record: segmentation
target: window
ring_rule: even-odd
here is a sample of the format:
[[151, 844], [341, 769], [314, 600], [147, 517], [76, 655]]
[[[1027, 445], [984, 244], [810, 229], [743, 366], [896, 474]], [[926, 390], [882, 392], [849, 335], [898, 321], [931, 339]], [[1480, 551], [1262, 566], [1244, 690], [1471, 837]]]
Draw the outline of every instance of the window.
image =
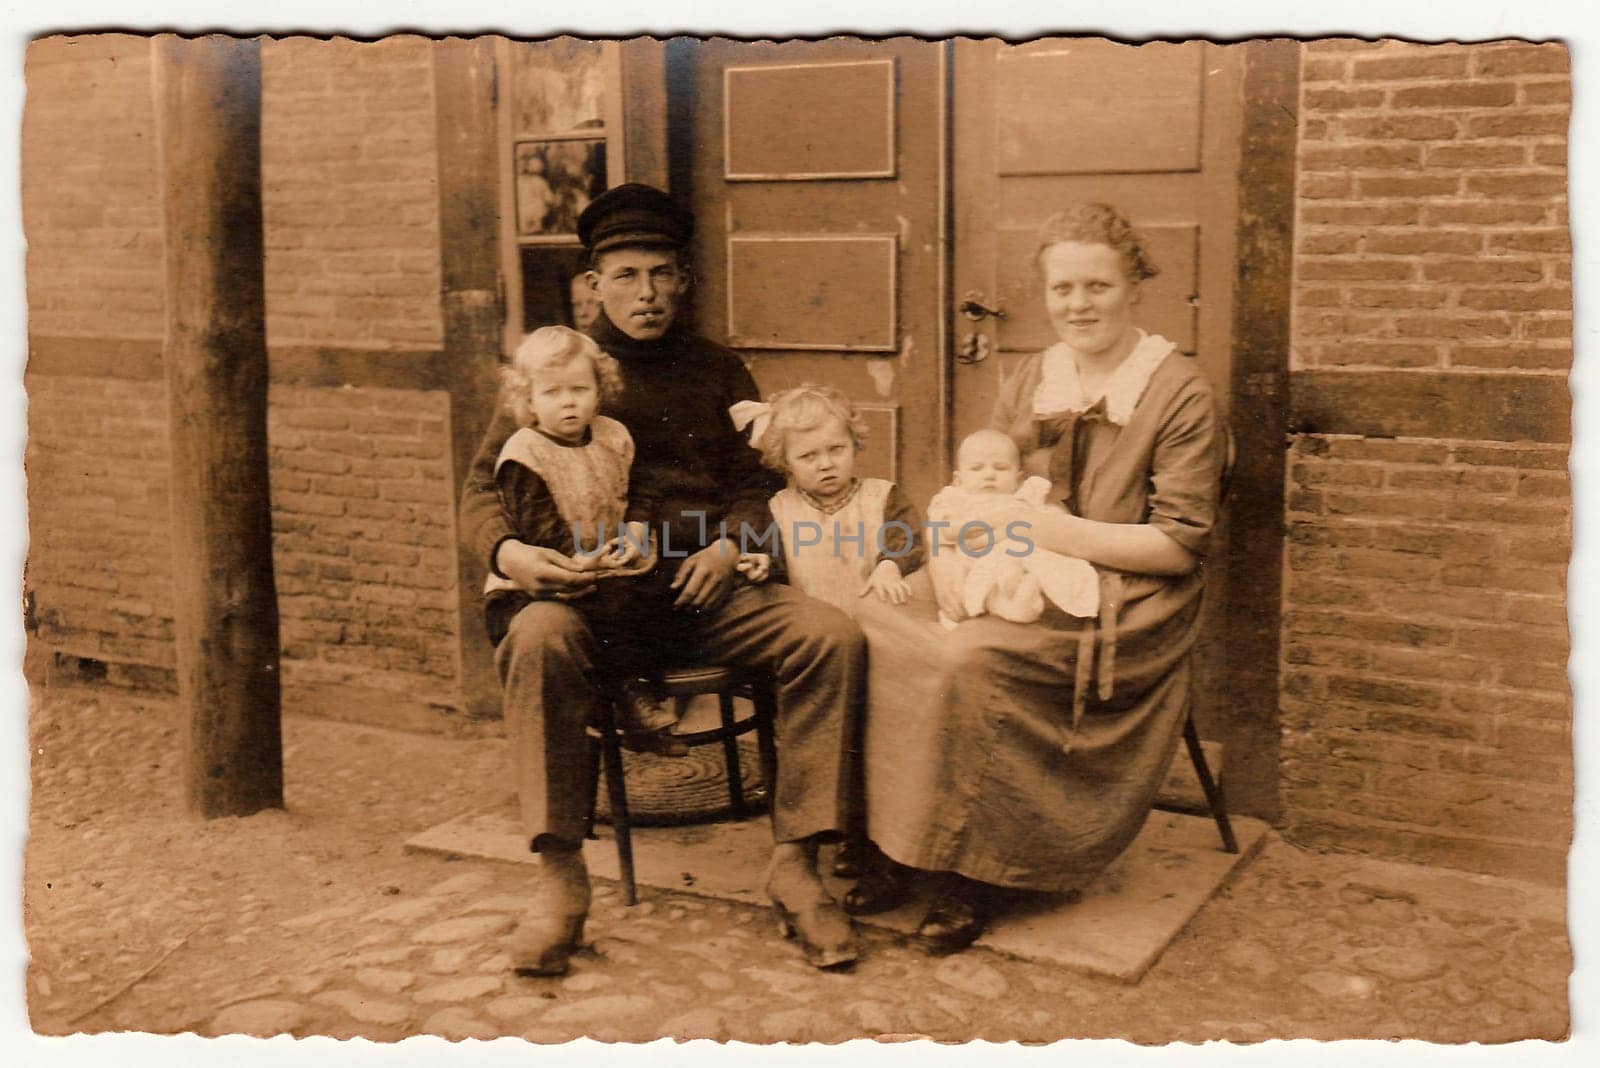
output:
[[508, 289], [506, 339], [508, 353], [526, 331], [548, 324], [585, 326], [599, 309], [582, 280], [585, 263], [576, 232], [577, 216], [598, 194], [621, 178], [616, 141], [620, 127], [616, 107], [619, 68], [615, 42], [589, 42], [568, 37], [538, 42], [499, 41], [501, 162], [501, 244]]

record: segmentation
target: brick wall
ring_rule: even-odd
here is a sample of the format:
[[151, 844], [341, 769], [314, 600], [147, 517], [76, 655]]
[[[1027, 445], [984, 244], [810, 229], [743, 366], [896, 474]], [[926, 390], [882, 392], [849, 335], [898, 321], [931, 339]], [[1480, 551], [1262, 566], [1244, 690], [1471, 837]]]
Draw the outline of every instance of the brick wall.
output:
[[267, 43], [262, 50], [262, 165], [269, 337], [274, 344], [304, 343], [415, 347], [442, 344], [437, 181], [431, 43], [418, 37], [396, 37], [373, 43], [291, 37]]
[[121, 673], [126, 665], [172, 667], [171, 556], [168, 539], [168, 448], [164, 383], [54, 375], [29, 378], [29, 432], [25, 456], [30, 530], [26, 585], [33, 599], [30, 627], [48, 645], [68, 654], [109, 662]]
[[[1521, 441], [1491, 425], [1466, 441], [1448, 425], [1449, 404], [1440, 399], [1438, 413], [1405, 413], [1416, 434], [1387, 439], [1328, 431], [1298, 435], [1290, 456], [1283, 676], [1283, 797], [1288, 834], [1302, 841], [1478, 869], [1561, 878], [1571, 826], [1570, 705], [1564, 667], [1568, 649], [1563, 596], [1571, 533], [1566, 443]], [[1560, 45], [1415, 46], [1396, 43], [1320, 42], [1304, 49], [1292, 365], [1302, 381], [1336, 370], [1353, 412], [1384, 394], [1362, 389], [1365, 380], [1409, 397], [1447, 396], [1450, 376], [1471, 375], [1486, 404], [1564, 378], [1571, 363], [1570, 258], [1565, 201], [1568, 59]]]
[[22, 158], [37, 165], [22, 168], [21, 189], [27, 240], [26, 266], [30, 333], [55, 335], [160, 338], [163, 328], [161, 229], [149, 48], [144, 38], [110, 35], [96, 38], [52, 38], [30, 45], [25, 66], [27, 93], [22, 129]]
[[[33, 632], [54, 652], [99, 661], [108, 674], [136, 684], [169, 684], [173, 664], [165, 392], [159, 352], [164, 310], [161, 231], [148, 41], [114, 38], [47, 39], [29, 48], [23, 150], [30, 344], [28, 478], [31, 540], [27, 579]], [[392, 713], [380, 695], [405, 694], [412, 704], [459, 705], [449, 397], [440, 391], [274, 385], [268, 400], [274, 535], [286, 685], [325, 693], [378, 693], [377, 719]], [[285, 354], [299, 345], [355, 352], [341, 367], [385, 359], [385, 352], [442, 345], [432, 62], [427, 43], [402, 37], [374, 46], [292, 39], [263, 46], [263, 168], [269, 341], [277, 379]]]
[[443, 705], [456, 677], [456, 542], [452, 482], [449, 470], [448, 398], [440, 393], [397, 390], [274, 387], [268, 428], [272, 470], [274, 557], [280, 607], [285, 682], [337, 682], [422, 693]]
[[[286, 686], [341, 685], [402, 692], [422, 702], [453, 706], [457, 641], [453, 503], [448, 467], [447, 397], [422, 391], [274, 387], [271, 393], [269, 422], [275, 563]], [[30, 433], [27, 456], [31, 532], [27, 584], [33, 596], [32, 619], [37, 635], [60, 653], [102, 661], [112, 675], [140, 684], [159, 678], [142, 669], [173, 667], [166, 394], [164, 383], [50, 375], [30, 378]]]

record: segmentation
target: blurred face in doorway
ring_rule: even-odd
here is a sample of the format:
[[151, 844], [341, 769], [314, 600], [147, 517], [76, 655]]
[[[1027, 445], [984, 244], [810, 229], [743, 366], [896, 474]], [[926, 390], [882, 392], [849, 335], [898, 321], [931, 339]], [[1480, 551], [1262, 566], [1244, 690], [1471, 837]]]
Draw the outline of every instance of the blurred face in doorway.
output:
[[668, 248], [623, 247], [601, 253], [593, 269], [587, 275], [589, 286], [598, 299], [604, 313], [617, 328], [634, 340], [647, 341], [659, 339], [667, 332], [679, 311], [682, 299], [688, 289], [689, 279], [676, 251]]
[[595, 292], [588, 282], [586, 275], [577, 275], [572, 278], [570, 286], [570, 299], [571, 311], [575, 328], [583, 332], [598, 319], [601, 312], [600, 302]]

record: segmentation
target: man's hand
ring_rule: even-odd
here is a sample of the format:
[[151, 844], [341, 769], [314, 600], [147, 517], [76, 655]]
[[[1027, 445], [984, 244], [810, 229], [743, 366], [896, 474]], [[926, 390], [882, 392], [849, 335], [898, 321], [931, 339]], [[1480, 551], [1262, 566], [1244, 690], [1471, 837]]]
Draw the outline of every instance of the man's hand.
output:
[[880, 600], [886, 603], [897, 605], [905, 604], [911, 598], [911, 588], [901, 575], [898, 565], [892, 560], [886, 559], [878, 563], [860, 592], [859, 596], [865, 596], [870, 592], [875, 592]]
[[595, 581], [595, 576], [584, 571], [578, 562], [558, 551], [513, 540], [501, 542], [496, 555], [496, 562], [500, 571], [536, 600], [567, 600], [588, 593]]
[[720, 539], [711, 545], [693, 554], [686, 559], [671, 584], [671, 589], [679, 591], [673, 607], [710, 608], [720, 603], [732, 589], [732, 581], [739, 558], [737, 547], [730, 539]]

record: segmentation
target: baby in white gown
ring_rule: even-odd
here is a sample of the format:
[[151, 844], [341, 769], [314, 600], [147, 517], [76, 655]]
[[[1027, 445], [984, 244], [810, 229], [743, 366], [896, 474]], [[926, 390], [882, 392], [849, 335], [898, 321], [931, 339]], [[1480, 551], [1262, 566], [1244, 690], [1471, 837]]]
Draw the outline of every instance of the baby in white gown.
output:
[[995, 530], [987, 553], [970, 555], [960, 544], [963, 526], [975, 522], [975, 506], [982, 497], [1010, 494], [1045, 513], [1066, 511], [1048, 500], [1050, 481], [1036, 476], [1023, 480], [1019, 450], [1010, 437], [996, 430], [981, 430], [965, 438], [959, 449], [952, 484], [940, 490], [929, 504], [928, 515], [934, 548], [928, 563], [943, 625], [951, 629], [964, 619], [988, 613], [1017, 623], [1035, 622], [1043, 615], [1046, 599], [1070, 615], [1087, 618], [1099, 614], [1099, 581], [1093, 566], [1082, 560], [1043, 549], [1023, 531]]

